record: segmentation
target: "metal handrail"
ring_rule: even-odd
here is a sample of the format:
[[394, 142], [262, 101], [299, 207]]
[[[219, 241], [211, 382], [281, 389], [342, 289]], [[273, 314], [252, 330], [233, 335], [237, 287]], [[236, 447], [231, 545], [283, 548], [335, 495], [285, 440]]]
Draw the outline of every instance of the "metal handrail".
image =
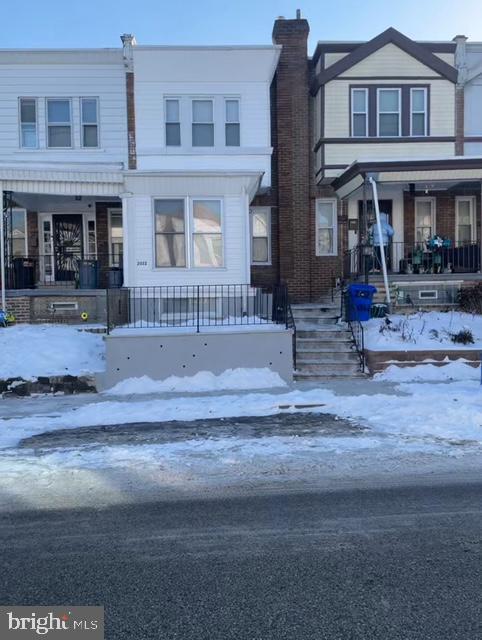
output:
[[[346, 290], [341, 291], [341, 317], [345, 319], [349, 327], [360, 362], [360, 369], [362, 373], [365, 373], [366, 361], [365, 352], [364, 327], [360, 320], [356, 319], [352, 319], [355, 314], [350, 311], [354, 311], [353, 302], [347, 294]], [[345, 313], [347, 301], [349, 306], [348, 309], [349, 313]]]

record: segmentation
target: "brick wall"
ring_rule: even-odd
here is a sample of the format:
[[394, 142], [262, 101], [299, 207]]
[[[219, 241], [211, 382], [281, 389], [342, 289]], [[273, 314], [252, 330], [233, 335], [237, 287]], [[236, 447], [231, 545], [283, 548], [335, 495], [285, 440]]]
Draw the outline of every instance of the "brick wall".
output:
[[464, 85], [457, 84], [455, 90], [455, 155], [464, 155]]
[[14, 315], [17, 323], [29, 323], [31, 320], [30, 302], [30, 298], [26, 296], [17, 297], [8, 297], [6, 302], [7, 306], [7, 310]]
[[135, 128], [135, 106], [134, 83], [134, 73], [129, 70], [126, 74], [126, 90], [127, 112], [128, 149], [128, 169], [137, 169], [136, 139]]

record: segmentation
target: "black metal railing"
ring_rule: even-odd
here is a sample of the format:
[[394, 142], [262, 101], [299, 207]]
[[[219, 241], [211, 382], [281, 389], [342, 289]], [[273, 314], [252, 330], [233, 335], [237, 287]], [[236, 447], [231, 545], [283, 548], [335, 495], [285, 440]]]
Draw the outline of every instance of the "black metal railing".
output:
[[115, 327], [132, 328], [165, 328], [188, 327], [198, 332], [207, 327], [269, 325], [282, 325], [286, 328], [293, 328], [294, 323], [286, 287], [282, 285], [258, 288], [245, 284], [232, 284], [228, 285], [184, 285], [132, 287], [107, 290], [108, 332]]
[[5, 276], [7, 289], [26, 289], [42, 287], [83, 288], [97, 289], [101, 288], [118, 287], [122, 285], [122, 254], [82, 254], [64, 251], [46, 255], [36, 255], [30, 256], [14, 255], [7, 258]]
[[[430, 241], [413, 243], [399, 242], [391, 242], [385, 249], [385, 254], [387, 269], [390, 273], [410, 274], [475, 273], [479, 272], [481, 266], [480, 243], [474, 242], [446, 242], [441, 246], [435, 246]], [[355, 280], [366, 272], [372, 274], [381, 272], [382, 267], [379, 247], [362, 247], [358, 246], [345, 253], [343, 265], [344, 280]]]
[[346, 321], [352, 335], [353, 342], [359, 358], [360, 366], [360, 371], [364, 374], [366, 365], [364, 335], [364, 328], [362, 322], [356, 318], [356, 311], [354, 303], [351, 297], [348, 294], [346, 289], [341, 292], [341, 318]]

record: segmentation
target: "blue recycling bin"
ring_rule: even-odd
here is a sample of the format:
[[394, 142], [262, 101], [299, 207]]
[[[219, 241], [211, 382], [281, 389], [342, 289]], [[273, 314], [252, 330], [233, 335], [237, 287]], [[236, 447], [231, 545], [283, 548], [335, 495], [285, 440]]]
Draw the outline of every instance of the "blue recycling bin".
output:
[[371, 316], [371, 309], [373, 297], [377, 290], [375, 286], [362, 284], [353, 284], [348, 287], [347, 296], [347, 315], [346, 319], [349, 321], [355, 320], [362, 321], [368, 321]]

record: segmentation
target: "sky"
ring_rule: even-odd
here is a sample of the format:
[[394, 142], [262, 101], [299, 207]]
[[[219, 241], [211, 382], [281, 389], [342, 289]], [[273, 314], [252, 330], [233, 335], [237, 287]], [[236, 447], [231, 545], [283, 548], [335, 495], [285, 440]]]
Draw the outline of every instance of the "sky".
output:
[[446, 40], [461, 32], [472, 40], [482, 41], [482, 0], [81, 0], [25, 0], [17, 3], [1, 0], [0, 5], [8, 3], [8, 18], [2, 30], [1, 48], [68, 47], [116, 47], [120, 45], [119, 34], [134, 33], [139, 44], [270, 44], [273, 20], [280, 15], [294, 19], [297, 7], [309, 21], [311, 30], [309, 47], [312, 53], [318, 40], [367, 40], [391, 25], [414, 39], [429, 40]]

